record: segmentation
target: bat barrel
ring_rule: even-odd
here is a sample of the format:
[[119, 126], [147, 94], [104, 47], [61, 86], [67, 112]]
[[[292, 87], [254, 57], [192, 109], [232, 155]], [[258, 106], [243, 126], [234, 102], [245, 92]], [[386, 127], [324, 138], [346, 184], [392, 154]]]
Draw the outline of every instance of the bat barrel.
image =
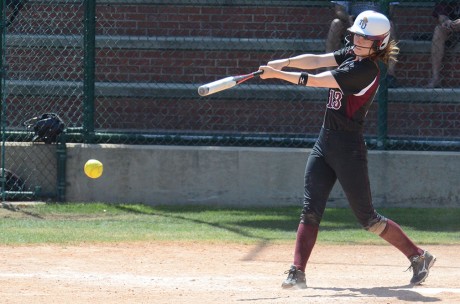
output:
[[209, 94], [209, 87], [205, 85], [201, 86], [198, 89], [198, 94], [201, 96], [205, 96]]
[[229, 77], [222, 79], [209, 83], [203, 85], [199, 87], [198, 92], [201, 96], [204, 96], [212, 94], [232, 87], [236, 85], [236, 82], [234, 81], [234, 77]]
[[228, 89], [247, 80], [259, 75], [264, 71], [260, 70], [250, 74], [244, 75], [227, 77], [201, 86], [198, 89], [198, 94], [202, 96], [206, 96], [224, 90]]

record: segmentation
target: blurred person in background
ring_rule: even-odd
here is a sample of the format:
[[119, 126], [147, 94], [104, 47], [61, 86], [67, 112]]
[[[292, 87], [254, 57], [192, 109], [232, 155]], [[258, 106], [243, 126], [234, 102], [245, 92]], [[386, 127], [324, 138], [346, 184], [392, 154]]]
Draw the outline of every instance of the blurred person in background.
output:
[[432, 41], [431, 50], [432, 77], [427, 86], [429, 88], [433, 88], [440, 87], [442, 81], [440, 74], [442, 67], [442, 62], [445, 52], [446, 47], [449, 48], [453, 48], [460, 40], [460, 1], [437, 1], [433, 10], [433, 17], [437, 18], [438, 23], [434, 30]]

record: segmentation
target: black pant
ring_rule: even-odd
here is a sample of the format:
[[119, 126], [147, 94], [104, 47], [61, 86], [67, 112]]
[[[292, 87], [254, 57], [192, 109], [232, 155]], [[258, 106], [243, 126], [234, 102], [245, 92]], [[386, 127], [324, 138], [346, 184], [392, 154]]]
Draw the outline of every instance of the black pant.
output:
[[382, 218], [374, 209], [372, 202], [367, 163], [367, 150], [363, 136], [361, 132], [336, 131], [322, 128], [317, 141], [310, 154], [307, 161], [305, 173], [304, 196], [304, 204], [301, 218], [302, 222], [317, 225], [319, 225], [325, 209], [327, 200], [334, 185], [337, 179], [341, 185], [349, 202], [349, 204], [361, 225], [366, 229]]

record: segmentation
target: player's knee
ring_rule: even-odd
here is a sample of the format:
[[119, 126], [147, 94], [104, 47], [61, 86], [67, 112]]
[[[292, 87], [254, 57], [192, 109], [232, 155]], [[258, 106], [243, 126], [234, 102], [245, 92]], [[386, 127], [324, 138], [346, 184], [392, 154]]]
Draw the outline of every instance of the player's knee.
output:
[[365, 227], [364, 225], [364, 229], [368, 231], [377, 235], [380, 235], [385, 229], [387, 225], [387, 218], [384, 217], [380, 215], [376, 216], [378, 217], [371, 219]]
[[316, 226], [320, 226], [319, 225], [321, 221], [321, 217], [316, 214], [312, 212], [308, 212], [306, 213], [302, 213], [301, 216], [301, 221], [299, 221], [303, 224], [308, 224]]
[[345, 25], [342, 20], [338, 19], [335, 19], [331, 22], [330, 27], [330, 31], [338, 35], [344, 30], [346, 26]]

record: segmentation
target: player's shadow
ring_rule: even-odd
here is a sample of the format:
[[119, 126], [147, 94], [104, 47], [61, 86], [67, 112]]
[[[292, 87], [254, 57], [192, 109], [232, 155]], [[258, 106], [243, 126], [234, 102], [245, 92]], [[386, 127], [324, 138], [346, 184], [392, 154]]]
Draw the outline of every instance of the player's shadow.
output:
[[[257, 239], [261, 241], [262, 247], [263, 247], [271, 240], [261, 237], [259, 237], [238, 227], [237, 225], [226, 225], [221, 223], [211, 222], [206, 221], [197, 219], [188, 218], [182, 215], [164, 214], [154, 212], [150, 213], [147, 213], [143, 211], [135, 210], [132, 206], [120, 205], [116, 205], [116, 208], [128, 212], [138, 214], [144, 214], [155, 215], [161, 217], [170, 218], [184, 221], [185, 222], [191, 222], [199, 224], [206, 225], [217, 228], [225, 230], [249, 238]], [[199, 212], [200, 208], [196, 211]]]
[[[335, 298], [344, 298], [369, 296], [377, 298], [393, 298], [397, 299], [401, 301], [410, 302], [421, 302], [425, 303], [430, 302], [438, 302], [442, 299], [435, 297], [431, 297], [422, 295], [421, 293], [417, 292], [417, 288], [415, 288], [411, 285], [406, 285], [402, 286], [379, 287], [367, 288], [335, 288], [313, 287], [308, 287], [315, 290], [333, 291], [338, 294], [332, 295], [328, 295], [328, 297]], [[310, 296], [304, 296], [308, 298]], [[316, 297], [316, 295], [311, 297]]]

